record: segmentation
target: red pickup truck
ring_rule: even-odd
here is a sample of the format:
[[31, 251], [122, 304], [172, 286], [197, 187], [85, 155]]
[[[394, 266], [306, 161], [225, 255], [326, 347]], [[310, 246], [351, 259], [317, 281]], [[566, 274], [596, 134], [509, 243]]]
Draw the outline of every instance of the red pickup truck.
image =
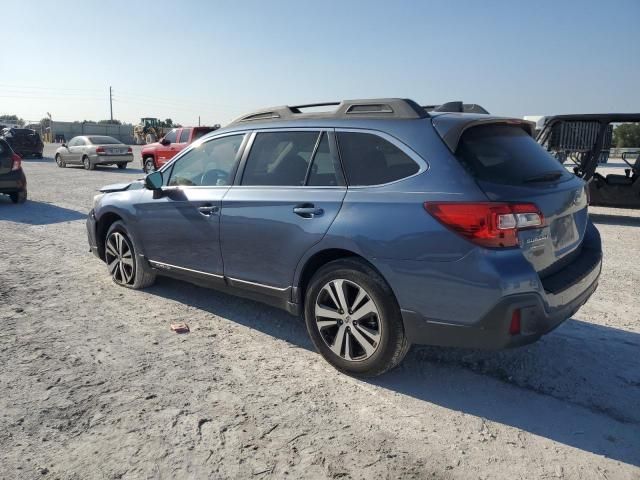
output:
[[142, 167], [145, 173], [149, 173], [159, 168], [166, 163], [189, 144], [208, 133], [213, 131], [220, 127], [218, 125], [211, 127], [185, 127], [172, 129], [158, 142], [146, 145], [143, 148], [141, 154]]

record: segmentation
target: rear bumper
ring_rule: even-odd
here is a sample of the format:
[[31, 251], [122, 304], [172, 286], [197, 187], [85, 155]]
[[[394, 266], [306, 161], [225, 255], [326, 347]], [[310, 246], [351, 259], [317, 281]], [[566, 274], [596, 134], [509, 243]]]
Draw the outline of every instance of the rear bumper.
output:
[[24, 146], [14, 147], [13, 150], [17, 153], [23, 157], [34, 156], [32, 155], [42, 156], [44, 145], [40, 146]]
[[[486, 314], [476, 323], [469, 325], [445, 323], [425, 318], [416, 312], [404, 310], [402, 312], [406, 336], [412, 343], [469, 348], [492, 349], [500, 349], [524, 345], [535, 341], [558, 326], [564, 321], [574, 315], [577, 311], [591, 296], [597, 288], [602, 263], [601, 255], [589, 271], [585, 275], [563, 290], [555, 293], [545, 292], [545, 300], [539, 293], [524, 293], [504, 297]], [[513, 312], [520, 308], [521, 326], [520, 333], [513, 335], [509, 333]]]
[[90, 250], [96, 257], [100, 258], [100, 252], [98, 248], [96, 236], [96, 219], [95, 215], [94, 210], [91, 210], [88, 215], [86, 222], [87, 234]]
[[105, 164], [126, 163], [133, 162], [133, 154], [127, 154], [125, 155], [91, 155], [90, 158], [91, 162], [95, 164]]
[[13, 193], [26, 190], [27, 188], [27, 183], [26, 178], [22, 169], [20, 169], [4, 174], [0, 174], [0, 193]]

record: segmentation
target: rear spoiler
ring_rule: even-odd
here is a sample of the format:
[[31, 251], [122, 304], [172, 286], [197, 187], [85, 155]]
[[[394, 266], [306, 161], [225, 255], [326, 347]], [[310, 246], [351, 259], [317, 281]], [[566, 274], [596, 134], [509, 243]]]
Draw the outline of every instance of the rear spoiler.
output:
[[437, 116], [432, 119], [433, 126], [446, 145], [452, 152], [456, 151], [461, 137], [466, 130], [479, 126], [495, 124], [500, 125], [512, 125], [520, 127], [533, 137], [535, 132], [535, 123], [526, 120], [514, 118], [488, 117], [483, 114], [477, 114], [473, 115], [467, 114], [462, 115], [458, 114], [445, 114]]

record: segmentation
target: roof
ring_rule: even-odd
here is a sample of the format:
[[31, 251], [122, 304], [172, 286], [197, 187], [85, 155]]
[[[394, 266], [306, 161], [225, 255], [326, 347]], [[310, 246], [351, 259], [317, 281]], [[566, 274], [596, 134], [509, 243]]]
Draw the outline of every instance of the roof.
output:
[[[451, 102], [441, 105], [422, 106], [410, 99], [400, 98], [376, 98], [368, 99], [344, 100], [340, 102], [326, 102], [291, 106], [285, 105], [258, 110], [241, 116], [231, 122], [228, 127], [255, 121], [277, 121], [319, 119], [353, 119], [358, 118], [391, 120], [396, 119], [421, 119], [430, 117], [437, 112], [464, 112], [489, 113], [478, 105], [459, 102]], [[322, 111], [312, 109], [326, 108]]]

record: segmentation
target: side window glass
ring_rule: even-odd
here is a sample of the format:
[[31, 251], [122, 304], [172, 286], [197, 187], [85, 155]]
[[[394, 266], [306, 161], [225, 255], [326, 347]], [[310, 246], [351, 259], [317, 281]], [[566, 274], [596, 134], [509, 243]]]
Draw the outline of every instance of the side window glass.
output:
[[191, 131], [191, 129], [189, 128], [184, 128], [181, 133], [179, 143], [188, 143]]
[[188, 151], [174, 163], [167, 186], [221, 186], [230, 185], [232, 180], [231, 175], [234, 169], [238, 154], [244, 135], [240, 134], [212, 140]]
[[173, 143], [175, 143], [177, 139], [177, 131], [174, 129], [172, 130], [163, 137], [170, 142]]
[[340, 167], [337, 163], [337, 159], [332, 157], [330, 150], [328, 137], [326, 133], [322, 133], [322, 137], [319, 145], [313, 160], [307, 183], [310, 186], [336, 186], [342, 184], [339, 180], [340, 177], [338, 173]]
[[411, 176], [419, 171], [419, 165], [400, 149], [391, 143], [377, 135], [357, 132], [338, 132], [338, 139], [341, 156], [349, 184], [355, 186], [378, 185], [387, 183]]
[[252, 146], [245, 168], [241, 184], [245, 185], [268, 186], [303, 186], [312, 154], [320, 132], [304, 131], [302, 132], [262, 132], [257, 134]]

